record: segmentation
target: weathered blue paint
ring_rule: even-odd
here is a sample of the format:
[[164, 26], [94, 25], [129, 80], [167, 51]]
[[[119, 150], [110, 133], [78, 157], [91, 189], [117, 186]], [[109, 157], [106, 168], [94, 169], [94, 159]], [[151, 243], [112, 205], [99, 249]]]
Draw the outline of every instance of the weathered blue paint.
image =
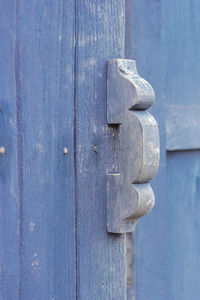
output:
[[9, 299], [13, 300], [18, 298], [19, 274], [19, 208], [18, 185], [18, 173], [17, 142], [17, 127], [16, 104], [15, 60], [15, 42], [14, 38], [15, 34], [15, 3], [11, 0], [6, 1], [1, 1], [0, 6], [0, 39], [1, 43], [0, 50], [0, 147], [5, 147], [5, 153], [0, 155], [0, 300]]
[[[43, 1], [39, 3], [22, 0], [17, 2], [16, 45], [16, 68], [18, 116], [18, 141], [20, 184], [20, 216], [21, 220], [20, 231], [20, 299], [65, 299], [69, 294], [71, 299], [75, 299], [75, 213], [74, 180], [74, 148], [73, 141], [74, 107], [73, 103], [74, 91], [73, 83], [74, 79], [74, 47], [73, 42], [74, 30], [73, 26], [74, 18], [74, 0], [65, 5], [60, 2]], [[67, 155], [62, 154], [65, 146], [70, 150]]]
[[[0, 55], [0, 128], [0, 145], [6, 148], [5, 154], [0, 155], [0, 299], [4, 300], [29, 299], [76, 299], [75, 214], [74, 167], [74, 63], [74, 1], [61, 2], [53, 1], [28, 2], [23, 0], [17, 1], [0, 1], [0, 34], [1, 38]], [[64, 147], [68, 148], [68, 155], [63, 154]]]
[[[198, 281], [200, 265], [200, 246], [199, 229], [200, 225], [199, 212], [199, 197], [200, 152], [196, 151], [172, 152], [168, 152], [167, 159], [167, 212], [170, 217], [168, 239], [168, 252], [170, 253], [168, 262], [169, 290], [169, 296], [172, 300], [179, 299], [188, 299], [195, 300], [200, 298], [200, 286]], [[165, 19], [165, 31], [164, 46], [167, 51], [165, 55], [165, 62], [166, 78], [164, 91], [166, 96], [167, 104], [184, 106], [189, 111], [194, 106], [199, 105], [200, 101], [200, 38], [199, 34], [200, 26], [200, 20], [199, 16], [200, 4], [199, 0], [181, 1], [173, 1], [171, 0], [164, 3]], [[191, 133], [198, 139], [196, 130]], [[195, 121], [191, 113], [191, 123]], [[183, 122], [185, 121], [183, 115]]]
[[77, 167], [76, 165], [77, 192], [76, 196], [77, 202], [77, 221], [78, 243], [77, 242], [78, 292], [77, 296], [79, 300], [92, 299], [98, 300], [107, 299], [126, 299], [126, 284], [125, 271], [126, 267], [125, 250], [125, 236], [122, 234], [113, 235], [107, 233], [106, 218], [106, 204], [107, 200], [106, 191], [106, 174], [118, 169], [115, 151], [115, 129], [108, 128], [106, 114], [107, 110], [106, 103], [106, 67], [108, 59], [124, 57], [124, 19], [125, 9], [124, 0], [101, 1], [97, 0], [92, 1], [78, 0], [76, 4], [77, 17], [76, 18], [76, 26], [77, 30], [76, 37], [76, 145], [76, 151]]
[[[127, 26], [131, 24], [130, 29], [127, 33], [126, 44], [126, 57], [136, 59], [139, 73], [151, 83], [154, 88], [156, 96], [156, 103], [152, 110], [159, 124], [161, 141], [161, 160], [158, 175], [152, 184], [155, 191], [156, 201], [154, 210], [137, 227], [134, 242], [134, 278], [135, 300], [200, 299], [200, 288], [198, 281], [200, 260], [198, 231], [199, 225], [199, 175], [200, 171], [199, 164], [199, 151], [183, 151], [167, 152], [165, 141], [165, 118], [164, 107], [166, 103], [177, 109], [178, 105], [184, 112], [182, 119], [183, 124], [191, 108], [199, 105], [200, 57], [200, 40], [199, 36], [200, 20], [198, 15], [200, 4], [198, 0], [170, 1], [153, 0], [149, 1], [141, 0], [126, 2], [131, 9], [127, 10], [128, 14]], [[192, 133], [185, 145], [185, 149], [195, 141], [195, 136], [198, 132], [192, 130], [188, 122], [185, 130], [177, 129], [180, 133], [178, 139], [173, 145], [177, 144], [177, 150], [182, 149], [187, 131]], [[194, 119], [191, 114], [190, 122], [194, 125]], [[173, 113], [176, 116], [181, 112], [177, 111]], [[172, 132], [170, 137], [175, 139]], [[178, 122], [181, 123], [181, 115]], [[197, 148], [194, 144], [191, 148]]]
[[149, 212], [152, 208], [154, 204], [154, 195], [149, 183], [157, 172], [159, 159], [159, 139], [158, 126], [152, 115], [146, 111], [153, 103], [155, 98], [154, 91], [148, 82], [139, 76], [137, 72], [135, 60], [117, 59], [113, 59], [108, 62], [107, 71], [107, 121], [110, 126], [118, 126], [119, 134], [119, 157], [118, 161], [119, 167], [119, 173], [114, 173], [108, 174], [107, 181], [107, 227], [109, 232], [118, 233], [122, 233], [134, 231], [138, 219]]
[[130, 28], [126, 30], [126, 57], [137, 60], [138, 71], [140, 75], [147, 79], [153, 87], [155, 92], [156, 98], [155, 104], [152, 109], [152, 114], [155, 116], [159, 126], [160, 136], [160, 164], [157, 176], [152, 182], [152, 186], [155, 192], [155, 198], [156, 200], [154, 208], [150, 214], [143, 218], [142, 222], [138, 222], [137, 228], [134, 234], [134, 254], [133, 263], [134, 267], [133, 282], [133, 287], [135, 291], [135, 300], [166, 300], [168, 293], [168, 275], [166, 271], [167, 241], [165, 237], [167, 233], [166, 196], [166, 163], [165, 140], [164, 98], [163, 87], [164, 81], [162, 28], [163, 24], [163, 15], [161, 5], [162, 1], [153, 1], [138, 0], [134, 1], [127, 1], [127, 21], [126, 25]]
[[[199, 279], [200, 261], [200, 240], [199, 236], [200, 226], [199, 216], [200, 206], [199, 198], [200, 192], [200, 158], [199, 151], [176, 151], [174, 152], [169, 152], [167, 158], [167, 185], [173, 187], [167, 191], [167, 195], [168, 203], [167, 212], [170, 217], [169, 225], [168, 244], [168, 260], [167, 271], [169, 275], [169, 295], [172, 300], [179, 299], [199, 299], [200, 295]], [[176, 186], [173, 184], [176, 179]]]
[[125, 234], [109, 235], [106, 228], [106, 180], [107, 174], [118, 169], [118, 163], [116, 151], [118, 131], [108, 126], [106, 115], [106, 64], [109, 59], [124, 57], [125, 19], [125, 0], [97, 1], [72, 0], [68, 1], [27, 1], [23, 0], [9, 1], [0, 0], [0, 35], [2, 42], [0, 48], [0, 106], [0, 145], [5, 147], [5, 153], [0, 156], [0, 300], [36, 300], [115, 299], [126, 300], [126, 261]]

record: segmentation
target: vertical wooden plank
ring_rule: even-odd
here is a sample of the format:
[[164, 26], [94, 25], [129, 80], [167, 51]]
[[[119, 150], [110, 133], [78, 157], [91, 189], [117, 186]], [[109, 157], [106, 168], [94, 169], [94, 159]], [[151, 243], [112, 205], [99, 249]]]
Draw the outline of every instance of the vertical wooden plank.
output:
[[133, 267], [134, 277], [133, 287], [135, 291], [135, 300], [166, 300], [166, 296], [168, 292], [168, 275], [166, 269], [167, 245], [166, 236], [168, 232], [167, 226], [168, 222], [166, 211], [166, 162], [165, 139], [165, 125], [164, 106], [165, 96], [163, 91], [164, 87], [164, 59], [163, 34], [162, 30], [163, 22], [163, 8], [161, 0], [152, 0], [148, 1], [142, 0], [126, 0], [126, 58], [131, 58], [136, 60], [138, 73], [150, 83], [154, 89], [156, 97], [156, 101], [151, 110], [152, 115], [155, 116], [159, 126], [160, 134], [160, 141], [161, 153], [159, 169], [157, 176], [152, 182], [152, 186], [155, 193], [155, 205], [151, 213], [139, 221], [134, 235], [134, 254]]
[[[168, 152], [167, 157], [167, 213], [169, 217], [168, 251], [168, 255], [169, 299], [189, 299], [194, 300], [200, 298], [199, 274], [200, 262], [200, 246], [199, 229], [200, 225], [199, 214], [199, 193], [200, 189], [199, 185], [200, 163], [200, 151], [179, 151], [175, 152]], [[199, 34], [200, 22], [199, 16], [200, 4], [199, 0], [170, 1], [164, 2], [165, 18], [165, 24], [164, 28], [166, 53], [165, 64], [166, 75], [165, 92], [167, 104], [181, 106], [187, 113], [194, 106], [198, 106], [200, 102], [200, 88], [199, 84], [200, 78], [200, 38]], [[191, 113], [191, 123], [195, 121]], [[185, 122], [184, 116], [182, 121]]]
[[[141, 228], [145, 226], [142, 233], [137, 226], [135, 242], [135, 266], [136, 300], [157, 299], [198, 299], [200, 294], [198, 279], [198, 273], [200, 260], [198, 235], [199, 221], [198, 215], [199, 209], [199, 151], [188, 151], [186, 152], [168, 152], [167, 157], [167, 164], [161, 159], [160, 173], [154, 182], [158, 193], [156, 205], [152, 213], [152, 217], [148, 216], [141, 224]], [[157, 96], [157, 102], [160, 106], [160, 110], [154, 110], [154, 115], [160, 120], [162, 153], [165, 154], [164, 125], [164, 120], [162, 103], [179, 106], [181, 111], [191, 107], [199, 105], [200, 55], [200, 45], [199, 30], [200, 22], [198, 14], [200, 7], [199, 0], [189, 1], [153, 1], [134, 1], [132, 8], [132, 26], [133, 32], [131, 36], [132, 47], [127, 50], [129, 54], [132, 50], [138, 66], [139, 72], [141, 64], [141, 75], [146, 76], [154, 88]], [[163, 184], [167, 178], [166, 189]], [[145, 221], [149, 222], [146, 227]], [[144, 261], [145, 256], [149, 259]], [[167, 169], [165, 173], [165, 164]]]
[[165, 71], [166, 75], [165, 90], [167, 104], [186, 105], [199, 105], [200, 90], [199, 86], [200, 76], [199, 65], [200, 67], [200, 40], [199, 36], [200, 20], [199, 16], [200, 2], [197, 0], [191, 0], [175, 1], [171, 0], [163, 3], [163, 8], [165, 15], [165, 22], [163, 30], [164, 36], [165, 60]]
[[16, 111], [15, 66], [15, 1], [9, 0], [7, 1], [0, 1], [0, 39], [1, 43], [0, 50], [0, 147], [5, 147], [5, 153], [0, 155], [0, 299], [3, 300], [7, 299], [14, 300], [18, 298], [19, 266], [19, 212], [18, 189], [18, 169], [17, 146], [17, 126]]
[[[20, 291], [19, 296], [20, 300], [34, 299], [75, 299], [75, 284], [76, 280], [75, 267], [75, 217], [74, 194], [74, 109], [74, 63], [74, 1], [34, 1], [18, 0], [17, 5], [16, 64], [19, 141], [20, 185], [21, 218], [20, 229], [20, 258], [21, 262], [20, 273]], [[64, 147], [68, 147], [68, 154], [64, 154]]]
[[[199, 151], [178, 151], [174, 152], [169, 152], [167, 158], [167, 180], [168, 188], [167, 193], [168, 203], [167, 212], [170, 217], [168, 227], [169, 225], [168, 246], [168, 262], [167, 269], [169, 276], [169, 299], [175, 300], [176, 299], [189, 299], [194, 300], [200, 297], [199, 275], [200, 265], [200, 240], [199, 236], [200, 224], [199, 218], [200, 204], [199, 200], [200, 186], [200, 166]], [[174, 186], [174, 181], [176, 181], [176, 186]]]
[[117, 168], [116, 161], [112, 162], [114, 144], [113, 137], [114, 133], [109, 131], [106, 118], [106, 64], [108, 59], [124, 57], [124, 0], [113, 1], [81, 0], [76, 0], [76, 40], [77, 42], [76, 57], [76, 154], [77, 164], [76, 168], [77, 176], [77, 251], [78, 283], [77, 281], [78, 299], [82, 300], [89, 299], [126, 299], [125, 261], [125, 239], [124, 235], [117, 234], [113, 235], [107, 233], [106, 224], [106, 173], [110, 172], [113, 168]]

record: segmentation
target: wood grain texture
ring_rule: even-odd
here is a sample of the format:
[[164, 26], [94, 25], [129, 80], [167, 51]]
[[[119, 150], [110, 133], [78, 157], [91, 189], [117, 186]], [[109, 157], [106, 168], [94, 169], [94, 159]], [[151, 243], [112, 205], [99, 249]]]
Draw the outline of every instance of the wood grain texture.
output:
[[167, 44], [165, 49], [163, 43], [163, 9], [162, 5], [163, 1], [152, 0], [148, 1], [144, 0], [126, 0], [126, 58], [136, 60], [139, 74], [143, 77], [153, 86], [156, 96], [156, 100], [150, 111], [158, 123], [160, 135], [160, 160], [159, 169], [156, 177], [152, 182], [152, 187], [154, 191], [156, 201], [153, 210], [138, 223], [134, 236], [133, 279], [134, 277], [133, 286], [136, 300], [166, 300], [168, 293], [168, 275], [166, 266], [167, 248], [167, 243], [166, 236], [168, 233], [168, 218], [166, 212], [166, 163], [165, 130], [165, 111], [163, 106], [165, 102], [164, 85], [164, 70], [165, 58], [164, 53], [167, 53]]
[[165, 106], [166, 116], [166, 149], [172, 151], [177, 150], [200, 149], [200, 105], [179, 105], [169, 105]]
[[[167, 195], [168, 203], [167, 212], [169, 216], [169, 231], [167, 248], [169, 253], [168, 260], [166, 265], [169, 276], [169, 298], [173, 300], [178, 299], [189, 299], [194, 300], [199, 298], [200, 292], [199, 278], [200, 262], [200, 240], [199, 236], [200, 224], [199, 216], [200, 206], [199, 198], [200, 192], [200, 151], [177, 151], [175, 152], [168, 152], [167, 161], [167, 183], [169, 187], [167, 191]], [[176, 182], [176, 186], [174, 185], [174, 181]]]
[[[199, 189], [198, 185], [199, 169], [199, 151], [169, 151], [166, 166], [165, 125], [164, 104], [175, 106], [184, 111], [183, 120], [186, 115], [185, 107], [188, 106], [188, 113], [191, 107], [199, 106], [200, 54], [200, 40], [199, 36], [200, 20], [198, 15], [200, 4], [198, 0], [182, 1], [161, 1], [157, 0], [145, 1], [127, 1], [132, 8], [129, 20], [132, 30], [128, 37], [131, 46], [127, 47], [127, 57], [136, 59], [139, 73], [151, 83], [154, 88], [157, 99], [152, 111], [159, 123], [161, 142], [161, 160], [158, 175], [152, 183], [157, 201], [153, 211], [137, 227], [134, 244], [134, 284], [136, 300], [196, 299], [200, 297], [199, 287], [197, 281], [199, 269], [199, 261], [198, 214]], [[191, 117], [190, 123], [194, 122]]]
[[[74, 128], [74, 106], [73, 102], [74, 94], [74, 27], [74, 1], [63, 2], [41, 1], [40, 2], [20, 0], [16, 2], [16, 32], [12, 39], [16, 41], [15, 50], [15, 65], [17, 104], [18, 151], [16, 147], [12, 150], [18, 152], [19, 176], [19, 209], [20, 223], [19, 252], [20, 258], [19, 299], [42, 299], [67, 299], [70, 294], [70, 299], [76, 299], [75, 236], [74, 170]], [[70, 150], [67, 155], [62, 154], [65, 146]], [[16, 299], [17, 295], [9, 297], [3, 299]]]
[[[167, 236], [168, 242], [167, 273], [168, 271], [169, 283], [168, 298], [173, 300], [178, 299], [188, 299], [195, 300], [200, 298], [200, 288], [198, 280], [200, 265], [200, 257], [199, 246], [200, 242], [199, 233], [199, 185], [200, 163], [200, 150], [194, 151], [180, 151], [168, 152], [167, 161], [167, 213], [169, 217], [169, 232]], [[200, 6], [200, 2], [196, 0], [184, 1], [170, 1], [164, 2], [165, 20], [165, 32], [164, 47], [168, 47], [166, 50], [165, 67], [166, 71], [165, 92], [167, 104], [172, 105], [181, 106], [184, 111], [185, 106], [194, 107], [199, 106], [200, 102], [200, 37], [199, 33], [200, 23], [199, 14]], [[191, 114], [190, 124], [191, 128], [195, 120]], [[188, 120], [183, 116], [186, 125]], [[191, 134], [198, 134], [198, 130]]]
[[159, 159], [159, 136], [157, 123], [150, 113], [145, 110], [151, 106], [154, 101], [155, 96], [152, 87], [142, 78], [137, 73], [135, 61], [122, 59], [116, 59], [108, 61], [107, 90], [107, 121], [111, 126], [116, 124], [120, 127], [119, 132], [119, 140], [120, 144], [119, 157], [119, 173], [114, 173], [108, 174], [107, 181], [107, 227], [109, 232], [117, 233], [130, 232], [134, 230], [137, 222], [140, 217], [148, 213], [154, 205], [154, 195], [149, 183], [153, 178], [157, 172]]
[[106, 224], [106, 174], [110, 172], [114, 169], [117, 170], [118, 166], [114, 159], [115, 155], [114, 150], [115, 140], [113, 136], [115, 129], [109, 129], [107, 124], [106, 115], [106, 65], [108, 60], [112, 58], [120, 58], [124, 56], [124, 0], [99, 1], [78, 0], [76, 6], [76, 25], [77, 29], [76, 38], [77, 42], [76, 47], [76, 151], [77, 166], [76, 168], [77, 176], [77, 219], [78, 241], [77, 247], [78, 257], [78, 299], [82, 300], [89, 299], [101, 300], [104, 299], [126, 299], [126, 282], [125, 235], [112, 235], [107, 233]]
[[11, 1], [0, 1], [0, 39], [1, 43], [0, 50], [0, 147], [5, 147], [5, 153], [0, 155], [0, 300], [13, 300], [18, 299], [19, 275], [19, 207], [18, 184], [18, 166], [17, 143], [17, 124], [16, 101], [15, 61], [15, 20], [16, 22], [15, 13], [15, 2]]

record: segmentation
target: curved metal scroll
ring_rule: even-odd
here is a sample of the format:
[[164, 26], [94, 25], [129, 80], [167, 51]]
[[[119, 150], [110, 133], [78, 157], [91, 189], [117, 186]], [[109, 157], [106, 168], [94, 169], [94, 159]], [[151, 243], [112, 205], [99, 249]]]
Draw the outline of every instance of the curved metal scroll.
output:
[[107, 96], [107, 121], [111, 126], [118, 124], [120, 128], [119, 138], [120, 142], [120, 173], [107, 175], [107, 224], [108, 232], [119, 233], [130, 232], [134, 230], [138, 218], [148, 213], [152, 208], [154, 204], [154, 195], [149, 183], [156, 174], [159, 162], [159, 135], [157, 123], [151, 114], [146, 111], [153, 103], [155, 98], [154, 92], [150, 84], [138, 75], [136, 68], [135, 60], [116, 59], [108, 61]]

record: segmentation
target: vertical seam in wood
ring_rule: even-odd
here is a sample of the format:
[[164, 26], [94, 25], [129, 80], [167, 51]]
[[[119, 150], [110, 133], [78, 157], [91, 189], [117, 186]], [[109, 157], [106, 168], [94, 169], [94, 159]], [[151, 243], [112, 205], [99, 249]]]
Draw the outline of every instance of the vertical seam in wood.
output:
[[76, 39], [77, 31], [76, 33], [77, 27], [77, 21], [76, 17], [77, 9], [77, 5], [76, 0], [75, 0], [74, 5], [74, 53], [74, 174], [75, 178], [74, 182], [75, 200], [75, 255], [76, 263], [75, 261], [76, 267], [76, 300], [78, 300], [78, 211], [77, 192], [77, 172], [76, 149], [77, 140], [76, 127], [76, 75], [77, 71], [76, 68], [77, 54]]
[[19, 228], [18, 226], [19, 234], [19, 276], [18, 295], [18, 299], [20, 300], [21, 298], [21, 270], [22, 252], [22, 248], [23, 240], [22, 242], [23, 228], [22, 212], [23, 208], [22, 206], [23, 198], [23, 170], [22, 166], [23, 158], [23, 150], [22, 143], [23, 145], [22, 134], [22, 127], [21, 104], [21, 92], [20, 83], [19, 64], [20, 66], [19, 57], [19, 52], [18, 29], [18, 9], [19, 11], [18, 3], [19, 5], [18, 0], [16, 0], [15, 26], [15, 72], [16, 106], [16, 117], [17, 125], [16, 123], [17, 133], [17, 155], [18, 179], [18, 194], [19, 216]]

